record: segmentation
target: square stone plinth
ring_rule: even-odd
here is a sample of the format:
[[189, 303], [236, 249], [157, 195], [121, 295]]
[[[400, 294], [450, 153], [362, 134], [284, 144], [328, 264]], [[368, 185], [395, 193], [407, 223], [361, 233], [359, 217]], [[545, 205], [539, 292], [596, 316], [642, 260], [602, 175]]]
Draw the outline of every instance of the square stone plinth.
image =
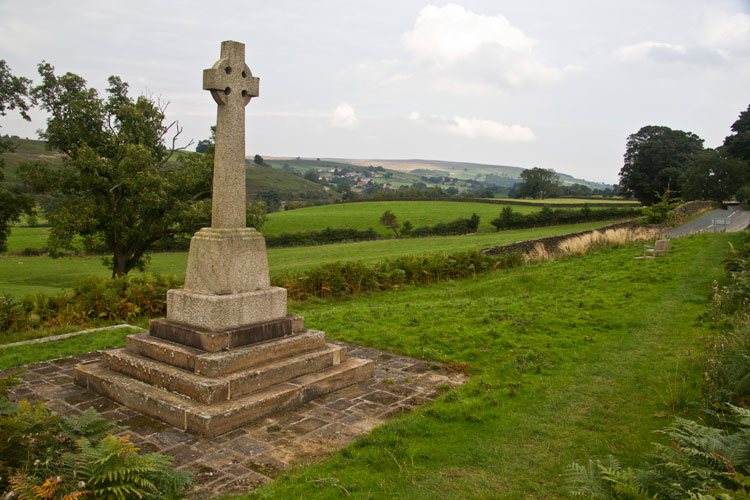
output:
[[193, 292], [218, 295], [242, 293], [266, 288], [270, 286], [265, 240], [254, 228], [203, 228], [191, 238], [184, 288]]
[[287, 290], [279, 287], [270, 287], [265, 289], [251, 292], [221, 295], [210, 295], [197, 293], [182, 289], [172, 289], [167, 292], [167, 320], [213, 331], [231, 329], [239, 326], [276, 320], [285, 318], [287, 313]]

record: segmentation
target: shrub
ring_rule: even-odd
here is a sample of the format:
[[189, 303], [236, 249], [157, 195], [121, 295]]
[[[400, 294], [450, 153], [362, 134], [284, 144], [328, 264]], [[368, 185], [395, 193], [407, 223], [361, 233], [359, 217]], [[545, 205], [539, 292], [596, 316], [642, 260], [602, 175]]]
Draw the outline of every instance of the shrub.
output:
[[335, 297], [397, 287], [406, 284], [423, 284], [466, 277], [496, 269], [503, 269], [520, 265], [524, 259], [518, 254], [511, 254], [498, 258], [485, 255], [478, 251], [469, 251], [450, 254], [407, 255], [381, 261], [369, 265], [360, 261], [334, 262], [315, 267], [303, 272], [286, 274], [273, 280], [275, 285], [286, 287], [290, 298], [301, 300], [311, 296], [324, 297]]
[[183, 498], [190, 481], [190, 473], [174, 471], [171, 464], [173, 458], [153, 453], [140, 456], [126, 435], [118, 439], [110, 433], [122, 430], [111, 421], [104, 419], [91, 408], [76, 416], [62, 416], [51, 411], [41, 402], [31, 403], [24, 400], [17, 403], [10, 402], [7, 397], [7, 390], [17, 382], [17, 374], [0, 380], [0, 462], [0, 494], [5, 498], [97, 498], [116, 499], [139, 498], [146, 499]]
[[414, 237], [440, 236], [457, 235], [472, 233], [477, 231], [481, 217], [474, 213], [471, 218], [461, 218], [445, 223], [441, 223], [431, 226], [424, 226], [411, 230], [411, 236]]
[[364, 231], [351, 228], [339, 228], [333, 229], [329, 227], [321, 231], [307, 231], [292, 233], [282, 233], [278, 235], [269, 235], [265, 236], [266, 244], [267, 248], [283, 247], [306, 246], [317, 245], [350, 241], [359, 241], [374, 240], [384, 238], [372, 228], [370, 228]]
[[147, 274], [139, 276], [108, 279], [90, 278], [83, 281], [72, 290], [53, 297], [43, 294], [29, 295], [18, 301], [8, 298], [0, 297], [0, 331], [5, 332], [17, 331], [41, 326], [50, 327], [66, 324], [83, 324], [92, 320], [129, 321], [140, 316], [154, 316], [166, 314], [166, 290], [180, 287], [182, 282], [173, 276]]
[[623, 468], [612, 456], [607, 462], [591, 461], [585, 466], [573, 463], [569, 468], [569, 481], [576, 493], [590, 498], [619, 499], [649, 498], [678, 499], [690, 498], [708, 500], [739, 498], [747, 498], [750, 493], [750, 455], [747, 450], [750, 439], [750, 411], [732, 406], [727, 430], [703, 425], [684, 419], [677, 418], [674, 426], [661, 432], [673, 442], [670, 446], [658, 444], [646, 469]]

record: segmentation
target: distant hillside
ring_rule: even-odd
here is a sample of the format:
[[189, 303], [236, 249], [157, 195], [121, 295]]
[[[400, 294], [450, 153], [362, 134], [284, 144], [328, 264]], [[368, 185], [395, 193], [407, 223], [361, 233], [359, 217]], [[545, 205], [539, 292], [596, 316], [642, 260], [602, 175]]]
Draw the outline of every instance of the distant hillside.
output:
[[[334, 193], [322, 186], [290, 173], [264, 166], [255, 165], [248, 161], [246, 172], [247, 200], [255, 200], [260, 192], [276, 191], [280, 200], [299, 201], [329, 202], [339, 198], [338, 193]], [[6, 163], [4, 184], [11, 185], [21, 183], [16, 174], [19, 165], [26, 162], [40, 161], [55, 166], [61, 166], [63, 154], [48, 149], [46, 141], [12, 138], [16, 151], [1, 154]], [[180, 154], [199, 154], [197, 153], [181, 152]]]
[[[514, 166], [483, 164], [478, 163], [412, 159], [408, 160], [358, 159], [345, 159], [321, 158], [320, 161], [346, 163], [361, 166], [381, 166], [387, 169], [424, 175], [426, 171], [435, 171], [429, 175], [447, 175], [461, 179], [471, 179], [495, 183], [502, 185], [510, 186], [514, 183], [519, 181], [520, 175], [524, 168]], [[559, 172], [558, 175], [564, 184], [570, 184], [577, 183], [585, 185], [593, 189], [600, 189], [609, 187], [609, 185], [581, 179]]]

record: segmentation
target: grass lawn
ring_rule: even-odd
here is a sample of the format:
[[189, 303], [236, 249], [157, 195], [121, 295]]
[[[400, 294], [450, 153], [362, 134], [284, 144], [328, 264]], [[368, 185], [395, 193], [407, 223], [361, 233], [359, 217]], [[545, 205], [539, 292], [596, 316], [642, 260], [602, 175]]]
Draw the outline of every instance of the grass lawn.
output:
[[[393, 234], [390, 230], [380, 224], [379, 219], [386, 210], [393, 212], [401, 223], [408, 220], [416, 227], [436, 224], [462, 218], [469, 218], [474, 212], [480, 216], [479, 231], [495, 231], [489, 222], [500, 215], [503, 205], [465, 202], [407, 201], [375, 201], [369, 202], [347, 203], [303, 208], [288, 211], [272, 213], [263, 229], [263, 234], [278, 234], [282, 232], [294, 232], [310, 230], [322, 230], [328, 227], [334, 228], [349, 227], [364, 230], [372, 228], [383, 234]], [[525, 214], [538, 209], [533, 206], [513, 206], [514, 211]]]
[[[652, 449], [651, 443], [661, 438], [652, 432], [670, 424], [672, 415], [689, 414], [688, 402], [698, 397], [702, 371], [698, 360], [705, 339], [716, 333], [697, 319], [706, 309], [712, 280], [720, 277], [729, 242], [739, 245], [742, 234], [717, 233], [674, 239], [668, 259], [634, 260], [642, 248], [638, 245], [488, 274], [469, 279], [335, 300], [315, 300], [290, 304], [289, 312], [304, 315], [307, 327], [326, 331], [327, 336], [442, 363], [468, 364], [471, 381], [417, 412], [394, 419], [322, 462], [299, 466], [258, 491], [238, 498], [342, 498], [474, 499], [569, 498], [564, 489], [564, 473], [567, 463], [614, 454], [625, 463]], [[0, 366], [13, 366], [6, 353], [0, 348]], [[94, 348], [122, 343], [118, 338]]]
[[712, 280], [721, 276], [729, 240], [738, 243], [742, 235], [714, 234], [675, 239], [668, 259], [634, 260], [641, 246], [632, 246], [438, 285], [386, 292], [343, 300], [320, 300], [292, 304], [291, 311], [304, 316], [308, 327], [323, 330], [331, 337], [440, 362], [470, 363], [471, 382], [415, 413], [393, 420], [320, 463], [303, 466], [245, 498], [407, 498], [411, 499], [566, 498], [563, 475], [567, 463], [615, 454], [626, 462], [651, 449], [651, 443], [661, 438], [652, 432], [671, 423], [669, 416], [688, 413], [686, 402], [698, 398], [701, 370], [696, 360], [704, 339], [714, 333], [697, 319], [706, 309]]
[[[275, 276], [291, 271], [300, 271], [325, 262], [349, 260], [360, 260], [369, 261], [409, 254], [445, 252], [484, 248], [523, 240], [599, 227], [609, 223], [602, 222], [469, 235], [398, 240], [394, 239], [309, 247], [269, 249], [268, 256], [271, 275]], [[40, 292], [50, 295], [54, 295], [74, 286], [88, 276], [108, 277], [112, 274], [102, 265], [100, 257], [70, 257], [62, 258], [9, 256], [0, 259], [0, 296], [10, 296], [19, 297]], [[187, 252], [154, 254], [146, 272], [184, 276], [187, 259]]]
[[132, 328], [117, 328], [117, 329], [98, 331], [55, 341], [29, 344], [8, 347], [0, 346], [0, 370], [48, 360], [77, 355], [83, 353], [125, 345], [125, 336], [140, 332], [140, 330]]

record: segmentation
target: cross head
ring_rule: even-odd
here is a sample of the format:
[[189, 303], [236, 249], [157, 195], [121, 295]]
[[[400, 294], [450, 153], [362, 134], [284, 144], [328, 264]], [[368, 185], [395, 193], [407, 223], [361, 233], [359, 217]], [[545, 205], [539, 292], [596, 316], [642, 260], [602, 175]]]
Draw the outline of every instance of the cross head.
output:
[[203, 73], [203, 89], [211, 91], [212, 96], [218, 105], [224, 105], [241, 104], [243, 108], [250, 102], [251, 98], [259, 96], [259, 79], [252, 76], [251, 72], [245, 61], [245, 46], [240, 42], [226, 41], [221, 43], [221, 58], [209, 69], [205, 69]]

